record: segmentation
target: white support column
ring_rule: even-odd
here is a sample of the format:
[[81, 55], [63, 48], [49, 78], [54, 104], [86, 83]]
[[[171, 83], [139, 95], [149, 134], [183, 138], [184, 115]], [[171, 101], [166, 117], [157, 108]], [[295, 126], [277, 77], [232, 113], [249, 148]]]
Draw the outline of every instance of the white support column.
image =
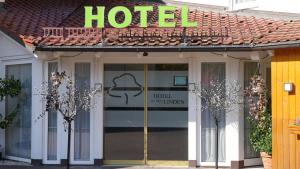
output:
[[[197, 138], [196, 140], [197, 158], [196, 156], [197, 162], [197, 166], [200, 166], [201, 160], [201, 100], [198, 96], [194, 95], [194, 103], [195, 101], [194, 107], [196, 115], [196, 134]], [[201, 88], [201, 59], [203, 59], [196, 56], [193, 61], [194, 73], [194, 80], [197, 86]]]
[[[197, 101], [196, 103], [197, 98], [196, 97], [193, 93], [189, 92], [189, 99], [188, 108], [189, 106], [188, 113], [188, 156], [189, 164], [191, 167], [195, 167], [197, 164]], [[190, 57], [189, 60], [189, 83], [197, 83], [196, 80], [196, 68], [194, 58]], [[189, 85], [189, 87], [193, 87], [193, 85]]]
[[39, 92], [43, 81], [43, 61], [37, 59], [33, 59], [32, 64], [32, 112], [31, 133], [31, 155], [32, 163], [40, 163], [43, 158], [43, 118], [38, 119], [38, 118], [43, 112], [43, 108], [41, 102], [41, 97]]
[[[244, 157], [243, 156], [244, 147], [243, 130], [243, 115], [242, 106], [240, 105], [234, 105], [233, 111], [228, 112], [226, 116], [226, 162], [230, 165], [235, 166], [238, 168], [242, 165]], [[228, 82], [231, 82], [236, 81], [240, 84], [241, 84], [240, 75], [241, 70], [239, 60], [229, 59], [227, 66], [227, 71], [226, 75], [228, 78]]]
[[95, 105], [94, 109], [95, 115], [93, 120], [94, 120], [94, 146], [93, 150], [94, 152], [94, 159], [95, 165], [98, 165], [102, 163], [103, 157], [103, 89], [104, 91], [103, 84], [103, 74], [104, 76], [103, 58], [101, 57], [96, 57], [95, 60], [95, 66], [94, 71], [95, 79], [95, 83], [97, 83], [99, 88], [99, 85], [102, 85], [102, 91], [95, 96], [94, 101]]

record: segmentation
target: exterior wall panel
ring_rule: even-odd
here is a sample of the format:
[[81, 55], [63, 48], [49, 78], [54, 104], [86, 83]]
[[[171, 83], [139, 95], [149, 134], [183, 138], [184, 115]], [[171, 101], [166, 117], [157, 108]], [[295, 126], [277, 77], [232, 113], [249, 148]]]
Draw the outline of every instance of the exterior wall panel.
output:
[[[272, 65], [271, 63], [272, 71], [272, 117], [273, 131], [272, 129], [273, 141], [272, 145], [273, 147], [273, 151], [272, 155], [273, 159], [273, 169], [296, 169], [300, 167], [299, 164], [300, 158], [299, 154], [300, 150], [300, 141], [295, 134], [293, 134], [289, 131], [288, 126], [294, 121], [296, 117], [300, 116], [300, 88], [298, 88], [300, 85], [300, 49], [281, 49], [275, 51], [275, 55], [272, 59]], [[294, 91], [290, 93], [284, 91], [283, 86], [285, 82], [294, 83]]]

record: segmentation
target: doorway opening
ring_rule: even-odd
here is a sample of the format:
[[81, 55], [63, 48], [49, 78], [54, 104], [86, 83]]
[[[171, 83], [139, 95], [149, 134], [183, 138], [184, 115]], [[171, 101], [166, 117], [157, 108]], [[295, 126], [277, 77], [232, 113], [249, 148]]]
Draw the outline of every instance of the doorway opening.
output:
[[108, 64], [104, 66], [104, 87], [105, 91], [104, 100], [104, 164], [128, 164], [153, 165], [184, 166], [188, 166], [188, 64]]

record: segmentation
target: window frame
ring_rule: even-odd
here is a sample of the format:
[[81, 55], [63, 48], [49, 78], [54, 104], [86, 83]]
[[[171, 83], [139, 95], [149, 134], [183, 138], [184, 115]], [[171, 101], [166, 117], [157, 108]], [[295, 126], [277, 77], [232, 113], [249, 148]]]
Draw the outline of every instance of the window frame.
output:
[[[32, 59], [21, 59], [19, 60], [4, 60], [2, 63], [2, 68], [1, 77], [3, 77], [3, 79], [6, 75], [6, 67], [8, 66], [21, 65], [26, 64], [30, 64], [31, 66], [31, 74], [33, 71], [33, 66], [34, 64]], [[10, 160], [12, 160], [19, 161], [27, 163], [31, 163], [31, 162], [32, 152], [30, 155], [31, 157], [29, 158], [23, 158], [14, 156], [10, 156], [6, 155], [5, 149], [6, 145], [5, 140], [5, 130], [4, 132], [4, 139], [3, 143], [4, 143], [3, 153], [4, 157]], [[5, 115], [6, 108], [6, 104], [4, 100], [4, 102], [0, 104], [2, 105], [1, 107], [2, 113], [3, 111]], [[32, 108], [33, 96], [31, 99], [31, 117], [32, 115]], [[31, 120], [31, 132], [32, 132], [32, 124], [33, 122], [31, 118]], [[31, 89], [32, 87], [32, 93], [34, 90], [34, 88], [32, 84]], [[30, 141], [32, 145], [32, 135], [32, 134], [31, 135], [31, 139]], [[32, 148], [32, 146], [31, 145], [31, 150]]]
[[[90, 152], [89, 150], [90, 154], [89, 157], [91, 158], [88, 160], [75, 160], [75, 153], [74, 149], [75, 143], [74, 145], [75, 139], [74, 131], [72, 131], [71, 140], [71, 153], [70, 160], [71, 164], [76, 165], [90, 165], [94, 164], [94, 138], [95, 133], [94, 125], [95, 113], [97, 113], [97, 111], [94, 107], [94, 109], [90, 109]], [[64, 62], [68, 64], [67, 73], [69, 70], [69, 74], [71, 71], [72, 77], [72, 79], [75, 83], [75, 64], [78, 63], [89, 63], [90, 65], [90, 88], [92, 88], [94, 87], [95, 79], [95, 65], [94, 58], [84, 58], [80, 57], [82, 58], [71, 58], [71, 60], [69, 60], [70, 58], [64, 60]], [[74, 124], [75, 121], [73, 121], [72, 124], [72, 129], [74, 130], [75, 125]], [[94, 97], [91, 101], [92, 104], [95, 100], [95, 98]]]
[[[60, 159], [61, 149], [60, 149], [61, 131], [63, 127], [61, 123], [60, 116], [58, 112], [57, 115], [57, 143], [56, 160], [48, 160], [48, 145], [47, 147], [48, 141], [48, 113], [47, 111], [44, 118], [43, 129], [43, 136], [44, 140], [43, 147], [43, 164], [60, 164]], [[54, 60], [52, 61], [48, 61], [44, 62], [44, 78], [43, 80], [48, 83], [48, 73], [49, 75], [48, 69], [49, 63], [57, 63], [58, 67], [58, 71], [60, 71], [60, 60]]]
[[[244, 165], [245, 167], [252, 166], [262, 165], [262, 161], [260, 157], [256, 158], [246, 158], [244, 152], [243, 156], [244, 160]], [[266, 79], [267, 75], [267, 68], [271, 68], [270, 62], [271, 64], [271, 60], [272, 59], [268, 58], [264, 60], [261, 60], [261, 72], [264, 79]], [[241, 65], [241, 72], [240, 72], [242, 76], [242, 84], [244, 87], [244, 71], [245, 63], [248, 62], [253, 62], [257, 63], [260, 61], [251, 60], [247, 60], [249, 61], [245, 61], [241, 62], [240, 67]], [[243, 125], [243, 133], [245, 130], [245, 125]], [[245, 138], [244, 135], [243, 138]], [[243, 116], [244, 118], [244, 115]]]
[[[225, 63], [225, 75], [226, 79], [231, 79], [232, 77], [230, 74], [230, 68], [231, 62], [230, 60], [226, 58], [214, 57], [202, 57], [196, 59], [197, 65], [196, 71], [200, 73], [197, 74], [197, 82], [201, 81], [201, 71], [202, 63]], [[201, 116], [197, 115], [197, 124], [197, 165], [202, 166], [214, 166], [216, 162], [204, 162], [202, 161], [201, 146], [202, 142], [201, 135], [202, 135], [201, 128], [202, 127], [201, 122]], [[228, 121], [228, 117], [226, 114], [225, 123], [225, 161], [223, 162], [219, 162], [220, 167], [221, 166], [230, 166], [230, 162], [231, 154], [229, 150], [228, 152], [228, 147], [230, 147], [230, 135]], [[197, 104], [199, 108], [197, 108], [197, 114], [201, 113], [201, 101], [198, 97], [197, 100]], [[201, 87], [201, 83], [199, 85], [200, 89]]]

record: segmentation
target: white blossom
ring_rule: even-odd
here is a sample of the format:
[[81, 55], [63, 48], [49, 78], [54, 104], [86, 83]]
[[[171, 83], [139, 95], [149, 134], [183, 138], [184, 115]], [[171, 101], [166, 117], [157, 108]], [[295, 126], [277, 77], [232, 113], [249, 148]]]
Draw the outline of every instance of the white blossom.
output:
[[44, 82], [41, 87], [41, 91], [39, 92], [45, 105], [45, 109], [42, 114], [38, 118], [38, 119], [44, 116], [45, 112], [49, 112], [53, 110], [58, 111], [64, 118], [64, 123], [65, 125], [69, 122], [73, 121], [77, 115], [77, 111], [82, 110], [87, 111], [93, 107], [93, 105], [90, 100], [96, 95], [97, 91], [93, 89], [92, 90], [88, 89], [84, 89], [76, 88], [71, 76], [67, 76], [65, 72], [60, 73], [58, 72], [52, 72], [49, 82]]
[[234, 105], [242, 104], [243, 103], [241, 94], [241, 87], [236, 81], [230, 82], [225, 81], [211, 80], [209, 83], [205, 84], [201, 84], [201, 87], [199, 84], [195, 84], [194, 89], [190, 91], [201, 99], [201, 105], [202, 111], [207, 110], [208, 109], [217, 124], [220, 121], [221, 115], [223, 113], [229, 112], [234, 110], [235, 109]]

